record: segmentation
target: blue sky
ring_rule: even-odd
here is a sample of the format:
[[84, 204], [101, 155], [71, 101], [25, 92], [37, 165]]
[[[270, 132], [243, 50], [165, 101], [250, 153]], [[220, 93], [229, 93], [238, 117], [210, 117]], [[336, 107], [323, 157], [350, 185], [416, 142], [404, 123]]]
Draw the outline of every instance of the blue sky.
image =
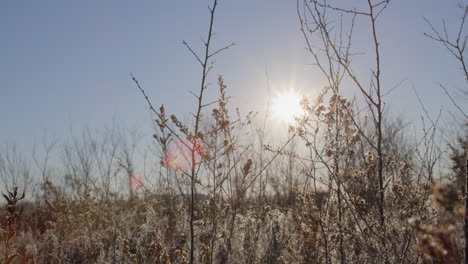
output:
[[[89, 0], [72, 1], [46, 0], [36, 1], [16, 0], [2, 2], [0, 10], [0, 143], [14, 143], [27, 147], [40, 140], [44, 133], [64, 140], [71, 130], [86, 126], [97, 129], [112, 124], [113, 120], [148, 130], [151, 126], [151, 119], [144, 100], [131, 81], [130, 72], [136, 76], [147, 91], [155, 105], [165, 104], [168, 111], [188, 118], [195, 105], [195, 100], [189, 91], [198, 91], [201, 71], [194, 59], [181, 43], [184, 39], [200, 52], [202, 48], [202, 39], [206, 37], [209, 15], [207, 7], [212, 1], [198, 0], [157, 1]], [[250, 110], [264, 110], [266, 101], [266, 84], [265, 69], [268, 69], [272, 91], [279, 91], [294, 88], [308, 94], [315, 94], [324, 84], [316, 69], [308, 65], [312, 60], [305, 50], [296, 12], [296, 0], [225, 0], [220, 3], [216, 16], [214, 45], [219, 48], [234, 41], [237, 45], [218, 56], [210, 80], [215, 83], [216, 74], [222, 74], [233, 98], [232, 103], [246, 112]], [[394, 113], [403, 115], [409, 121], [416, 120], [422, 113], [414, 95], [413, 86], [433, 114], [442, 107], [453, 108], [436, 83], [441, 82], [454, 90], [467, 88], [456, 61], [440, 46], [422, 35], [428, 28], [422, 17], [427, 17], [437, 26], [445, 16], [448, 28], [455, 26], [460, 13], [454, 0], [399, 0], [392, 3], [378, 23], [382, 46], [383, 78], [385, 87], [391, 87], [405, 79], [404, 84], [385, 99]], [[356, 47], [363, 52], [371, 52], [372, 47], [364, 33], [357, 32]], [[216, 99], [216, 88], [213, 84], [208, 91], [207, 100]], [[357, 67], [359, 71], [368, 72], [369, 66], [363, 63]], [[363, 1], [352, 0], [358, 4]]]

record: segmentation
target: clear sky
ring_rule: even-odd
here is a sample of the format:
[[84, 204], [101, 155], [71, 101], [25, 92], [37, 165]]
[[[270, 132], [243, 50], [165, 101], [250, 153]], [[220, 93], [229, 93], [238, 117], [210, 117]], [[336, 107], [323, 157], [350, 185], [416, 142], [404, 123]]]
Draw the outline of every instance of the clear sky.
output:
[[[201, 52], [202, 40], [206, 37], [209, 15], [207, 7], [213, 1], [201, 0], [81, 0], [77, 1], [49, 0], [16, 0], [1, 2], [0, 15], [0, 143], [12, 143], [27, 146], [40, 139], [44, 133], [63, 139], [69, 134], [71, 125], [74, 129], [84, 127], [99, 128], [112, 124], [113, 120], [121, 121], [131, 126], [152, 127], [146, 103], [130, 78], [130, 72], [136, 76], [147, 91], [155, 105], [165, 104], [168, 111], [188, 117], [196, 101], [188, 91], [198, 91], [200, 81], [200, 67], [181, 43], [184, 39]], [[215, 58], [216, 63], [210, 79], [215, 84], [216, 74], [223, 74], [234, 104], [244, 111], [264, 109], [267, 90], [265, 72], [267, 67], [270, 78], [271, 90], [278, 91], [293, 88], [312, 95], [324, 85], [316, 69], [308, 65], [312, 60], [304, 49], [305, 44], [300, 32], [295, 0], [222, 0], [216, 13], [214, 47], [221, 47], [232, 42], [237, 45]], [[409, 120], [415, 120], [421, 113], [413, 89], [417, 90], [428, 107], [435, 112], [443, 105], [450, 109], [450, 103], [436, 83], [441, 82], [453, 89], [467, 89], [457, 62], [440, 46], [422, 35], [428, 28], [422, 17], [430, 18], [437, 25], [441, 25], [441, 19], [445, 17], [449, 28], [454, 26], [460, 13], [454, 0], [394, 0], [379, 22], [381, 41], [384, 85], [389, 88], [404, 80], [408, 81], [386, 98], [395, 113], [402, 114]], [[354, 42], [361, 52], [372, 52], [372, 47], [364, 36]], [[214, 84], [208, 91], [207, 100], [217, 98]], [[368, 71], [369, 66], [363, 64], [357, 70]], [[357, 3], [364, 1], [352, 0]]]

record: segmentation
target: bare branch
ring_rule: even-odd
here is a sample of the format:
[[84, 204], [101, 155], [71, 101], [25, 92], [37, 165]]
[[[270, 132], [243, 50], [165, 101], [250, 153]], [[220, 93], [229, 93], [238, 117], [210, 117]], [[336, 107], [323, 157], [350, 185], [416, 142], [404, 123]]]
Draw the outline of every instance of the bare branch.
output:
[[194, 56], [201, 65], [202, 66], [204, 66], [203, 62], [201, 60], [198, 56], [192, 49], [188, 43], [185, 40], [181, 43], [187, 47], [187, 48]]
[[311, 2], [321, 7], [331, 9], [333, 10], [342, 12], [352, 14], [362, 15], [366, 16], [370, 16], [370, 14], [365, 12], [359, 11], [358, 11], [355, 9], [345, 9], [329, 5], [330, 4], [325, 4], [321, 3], [317, 0], [312, 0]]
[[445, 86], [440, 83], [437, 84], [443, 89], [445, 93], [449, 98], [454, 105], [464, 117], [466, 119], [468, 119], [468, 116], [461, 108], [456, 102], [452, 96], [450, 94]]
[[224, 50], [226, 50], [235, 45], [235, 43], [232, 43], [216, 51], [208, 56], [209, 58], [214, 56], [220, 52]]

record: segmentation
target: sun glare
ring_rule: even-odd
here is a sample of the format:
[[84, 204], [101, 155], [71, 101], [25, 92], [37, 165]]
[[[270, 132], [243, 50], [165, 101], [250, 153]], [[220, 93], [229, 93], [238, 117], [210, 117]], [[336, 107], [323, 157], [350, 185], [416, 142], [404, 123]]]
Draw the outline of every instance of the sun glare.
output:
[[279, 120], [284, 121], [290, 123], [294, 122], [295, 118], [300, 116], [304, 114], [304, 111], [300, 105], [301, 96], [293, 90], [288, 91], [283, 93], [278, 94], [274, 102], [273, 106], [274, 114]]

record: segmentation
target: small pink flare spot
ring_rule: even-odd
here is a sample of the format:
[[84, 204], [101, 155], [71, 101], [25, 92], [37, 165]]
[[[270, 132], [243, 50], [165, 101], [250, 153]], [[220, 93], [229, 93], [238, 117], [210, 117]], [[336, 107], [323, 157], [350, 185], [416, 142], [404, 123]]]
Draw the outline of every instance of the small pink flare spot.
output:
[[144, 186], [144, 184], [142, 180], [138, 175], [132, 174], [131, 173], [129, 180], [129, 185], [132, 189], [136, 191]]
[[202, 160], [206, 153], [198, 138], [194, 137], [195, 138], [188, 138], [184, 140], [182, 139], [173, 143], [166, 152], [165, 157], [166, 166], [175, 172], [188, 172], [195, 169], [195, 166], [201, 163]]

